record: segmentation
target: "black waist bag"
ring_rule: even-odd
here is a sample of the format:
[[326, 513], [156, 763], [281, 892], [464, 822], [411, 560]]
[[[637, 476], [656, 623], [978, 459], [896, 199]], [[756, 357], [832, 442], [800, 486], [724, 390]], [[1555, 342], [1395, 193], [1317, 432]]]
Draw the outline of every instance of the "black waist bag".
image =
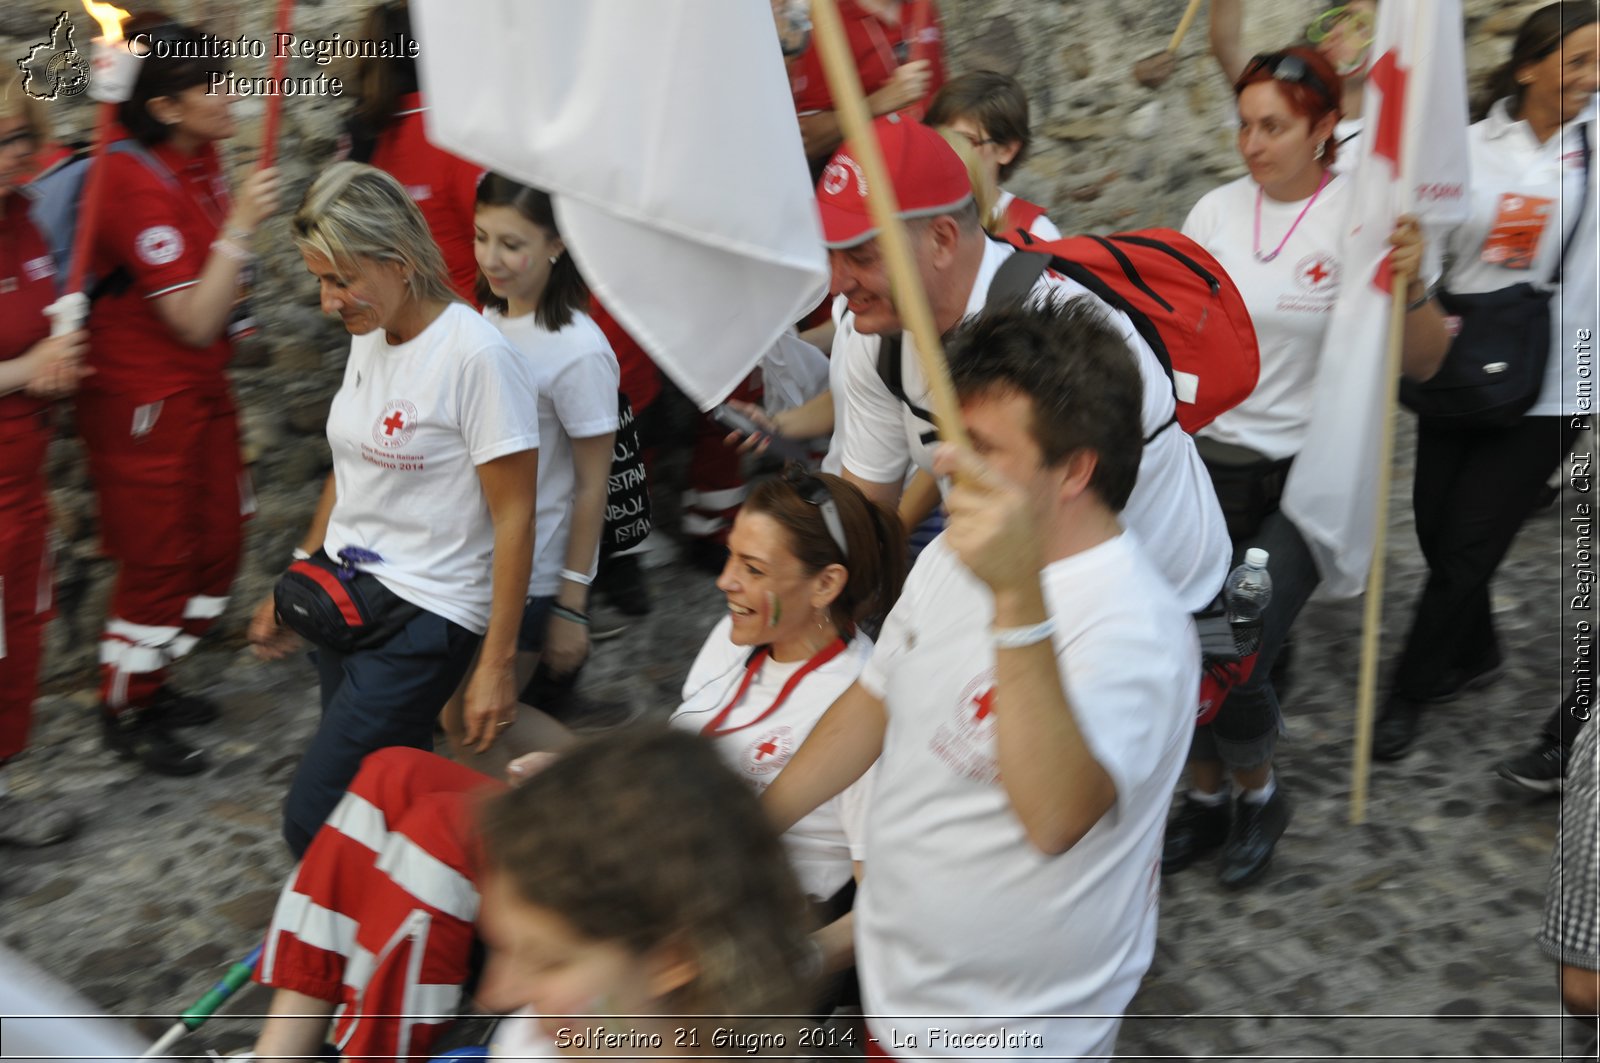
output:
[[1438, 300], [1446, 313], [1460, 318], [1460, 329], [1437, 373], [1425, 382], [1401, 380], [1401, 402], [1421, 417], [1457, 426], [1477, 428], [1506, 427], [1516, 423], [1536, 401], [1542, 387], [1549, 356], [1551, 327], [1550, 292], [1525, 282], [1488, 292], [1472, 293], [1438, 292]]
[[342, 655], [380, 646], [424, 610], [394, 594], [370, 573], [362, 572], [349, 560], [336, 562], [320, 550], [309, 559], [294, 561], [275, 586], [275, 605], [278, 621], [315, 645]]

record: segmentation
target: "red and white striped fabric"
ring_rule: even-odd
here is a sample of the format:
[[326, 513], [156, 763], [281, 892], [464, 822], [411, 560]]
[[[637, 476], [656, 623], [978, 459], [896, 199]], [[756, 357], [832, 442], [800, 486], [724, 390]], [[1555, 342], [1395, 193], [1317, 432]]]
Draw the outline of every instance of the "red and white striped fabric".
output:
[[345, 1057], [427, 1061], [432, 1045], [457, 1014], [463, 984], [467, 979], [479, 901], [473, 815], [484, 794], [500, 790], [503, 784], [432, 753], [397, 746], [367, 756], [347, 793], [315, 838], [280, 896], [255, 979], [266, 986], [293, 990], [337, 1004], [332, 1041]]

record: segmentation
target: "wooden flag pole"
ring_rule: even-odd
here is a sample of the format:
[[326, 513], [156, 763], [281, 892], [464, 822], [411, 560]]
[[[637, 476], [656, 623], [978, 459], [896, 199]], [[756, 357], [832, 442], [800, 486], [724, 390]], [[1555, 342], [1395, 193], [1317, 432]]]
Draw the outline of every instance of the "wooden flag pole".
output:
[[867, 186], [867, 200], [888, 273], [895, 305], [903, 324], [912, 337], [921, 368], [931, 390], [931, 406], [940, 435], [948, 442], [969, 445], [939, 335], [913, 256], [905, 227], [898, 215], [898, 201], [889, 178], [835, 0], [811, 0], [815, 39], [841, 128], [863, 170]]
[[1357, 826], [1365, 821], [1367, 790], [1375, 713], [1375, 704], [1386, 558], [1386, 543], [1394, 448], [1394, 426], [1397, 409], [1402, 347], [1407, 307], [1406, 294], [1410, 276], [1398, 272], [1394, 275], [1385, 369], [1386, 393], [1382, 421], [1373, 552], [1365, 594], [1361, 659], [1359, 672], [1355, 745], [1349, 822]]

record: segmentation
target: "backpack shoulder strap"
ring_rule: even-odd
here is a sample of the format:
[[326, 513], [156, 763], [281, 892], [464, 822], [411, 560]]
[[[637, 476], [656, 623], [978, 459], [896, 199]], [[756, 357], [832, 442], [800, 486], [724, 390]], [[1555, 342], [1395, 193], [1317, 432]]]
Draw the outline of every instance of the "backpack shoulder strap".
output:
[[1018, 250], [1003, 261], [991, 281], [985, 300], [985, 309], [1023, 304], [1039, 279], [1051, 265], [1052, 256], [1041, 252], [1025, 251]]

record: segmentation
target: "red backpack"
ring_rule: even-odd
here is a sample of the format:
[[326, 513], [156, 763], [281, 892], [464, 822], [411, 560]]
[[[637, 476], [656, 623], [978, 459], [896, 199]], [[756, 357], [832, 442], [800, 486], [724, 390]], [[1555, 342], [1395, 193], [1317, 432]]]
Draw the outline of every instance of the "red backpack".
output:
[[[1022, 229], [1007, 234], [1007, 240], [1020, 250], [1003, 261], [991, 283], [985, 301], [986, 308], [1025, 301], [1040, 276], [1048, 269], [1080, 284], [1112, 308], [1124, 312], [1165, 369], [1177, 399], [1175, 421], [1189, 434], [1197, 431], [1250, 395], [1259, 378], [1259, 348], [1250, 315], [1234, 284], [1216, 260], [1198, 244], [1172, 229], [1148, 229], [1107, 236], [1084, 235], [1045, 242]], [[932, 422], [932, 415], [909, 402], [904, 391], [900, 336], [896, 333], [880, 342], [877, 372], [893, 395], [924, 420]]]
[[1021, 229], [1007, 237], [1022, 250], [1014, 257], [1050, 256], [1035, 269], [1034, 278], [1046, 267], [1082, 285], [1107, 304], [1127, 314], [1135, 328], [1160, 361], [1175, 389], [1177, 422], [1191, 435], [1242, 401], [1255, 389], [1259, 375], [1259, 350], [1252, 319], [1238, 291], [1219, 263], [1200, 245], [1175, 230], [1149, 229], [1107, 236], [1083, 235], [1044, 243]]

